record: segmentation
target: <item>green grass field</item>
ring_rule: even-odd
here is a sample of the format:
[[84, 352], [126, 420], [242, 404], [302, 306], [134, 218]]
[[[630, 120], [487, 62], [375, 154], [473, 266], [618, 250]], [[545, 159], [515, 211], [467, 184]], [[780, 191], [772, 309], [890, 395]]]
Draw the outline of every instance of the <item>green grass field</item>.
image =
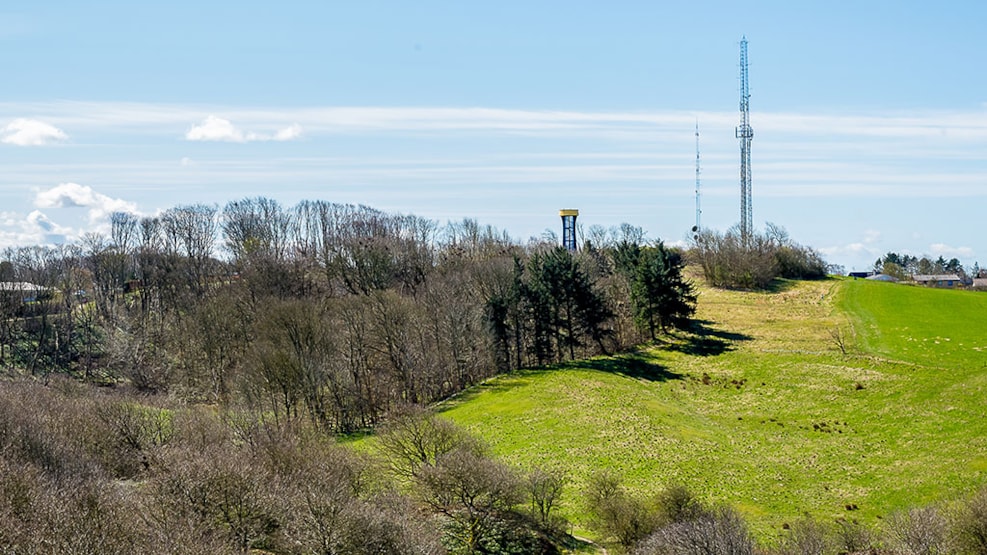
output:
[[[934, 290], [859, 280], [830, 280], [818, 282], [783, 282], [774, 292], [754, 293], [701, 288], [698, 315], [702, 333], [679, 335], [643, 352], [499, 377], [440, 407], [443, 414], [488, 441], [496, 455], [524, 469], [537, 466], [563, 468], [572, 478], [562, 510], [586, 536], [586, 514], [579, 494], [592, 472], [605, 466], [623, 473], [630, 488], [645, 495], [656, 492], [672, 481], [683, 484], [708, 501], [730, 503], [742, 511], [762, 540], [770, 541], [787, 524], [808, 513], [820, 519], [849, 518], [872, 524], [897, 509], [954, 499], [987, 482], [987, 294]], [[843, 356], [832, 333], [838, 328], [845, 334], [848, 354]]]

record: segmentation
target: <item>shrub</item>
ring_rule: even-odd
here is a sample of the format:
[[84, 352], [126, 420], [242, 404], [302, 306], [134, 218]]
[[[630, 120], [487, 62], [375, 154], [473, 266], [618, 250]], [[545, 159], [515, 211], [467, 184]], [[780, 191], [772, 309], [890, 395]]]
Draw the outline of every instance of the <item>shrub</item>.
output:
[[721, 507], [717, 509], [706, 511], [696, 518], [668, 524], [660, 528], [638, 544], [633, 551], [633, 555], [754, 555], [753, 541], [745, 524], [739, 515], [733, 509]]
[[697, 497], [682, 484], [670, 484], [658, 495], [657, 503], [662, 522], [666, 524], [696, 519], [709, 511]]
[[305, 553], [315, 552], [324, 553], [344, 553], [354, 555], [441, 555], [447, 553], [440, 541], [440, 536], [431, 519], [423, 518], [417, 508], [408, 498], [392, 493], [386, 493], [374, 497], [365, 502], [354, 504], [347, 513], [346, 525], [337, 551], [305, 551]]
[[826, 555], [833, 552], [835, 542], [830, 528], [808, 516], [791, 526], [789, 534], [781, 542], [780, 551], [781, 555]]
[[784, 229], [769, 223], [766, 234], [755, 233], [745, 239], [735, 227], [722, 234], [714, 230], [705, 230], [696, 237], [692, 254], [702, 267], [706, 279], [712, 286], [748, 289], [758, 289], [767, 287], [772, 280], [778, 277], [793, 279], [820, 279], [826, 276], [826, 264], [819, 253], [790, 239]]
[[97, 425], [91, 440], [93, 444], [101, 444], [100, 449], [104, 465], [116, 476], [122, 478], [130, 478], [149, 468], [154, 449], [167, 443], [173, 437], [173, 431], [170, 411], [126, 401], [113, 400], [95, 404], [93, 411]]
[[969, 553], [979, 555], [987, 555], [987, 488], [982, 488], [962, 505], [956, 523], [959, 544]]
[[425, 504], [446, 519], [445, 541], [453, 552], [475, 553], [483, 544], [495, 541], [502, 522], [512, 515], [514, 507], [522, 500], [520, 480], [510, 468], [475, 451], [466, 449], [458, 449], [442, 456], [437, 465], [424, 467], [416, 479], [417, 492]]
[[901, 553], [905, 555], [936, 555], [954, 553], [948, 521], [936, 507], [925, 507], [897, 513], [892, 516], [889, 521], [888, 531], [891, 540]]
[[630, 495], [622, 486], [620, 477], [608, 471], [602, 471], [591, 477], [587, 492], [588, 507], [592, 516], [594, 527], [605, 534], [616, 538], [621, 545], [628, 548], [654, 531], [661, 523], [660, 512], [654, 504]]
[[87, 441], [93, 426], [89, 413], [92, 404], [84, 399], [68, 398], [58, 392], [35, 383], [25, 382], [5, 382], [0, 390], [0, 451], [13, 460], [29, 464], [43, 471], [47, 476], [58, 479], [88, 477], [102, 474], [103, 470], [97, 461], [87, 450], [91, 451]]
[[749, 289], [765, 288], [778, 274], [777, 261], [775, 257], [776, 245], [764, 235], [755, 234], [745, 241], [741, 236], [738, 229], [733, 228], [724, 234], [711, 230], [702, 231], [696, 239], [694, 253], [703, 269], [706, 280], [713, 286]]
[[111, 555], [133, 553], [140, 539], [128, 499], [120, 489], [101, 481], [88, 478], [67, 479], [51, 477], [30, 464], [8, 461], [0, 458], [0, 553], [59, 553], [74, 554], [103, 553]]
[[476, 440], [450, 422], [417, 405], [406, 405], [392, 412], [388, 417], [379, 434], [380, 445], [388, 466], [395, 475], [408, 478], [418, 476], [423, 470], [435, 466], [441, 457], [456, 450], [468, 450], [476, 452], [482, 450]]
[[795, 279], [820, 279], [826, 277], [826, 262], [814, 249], [793, 243], [779, 245], [775, 255], [779, 276], [784, 278]]
[[526, 476], [525, 484], [530, 500], [532, 518], [536, 519], [543, 528], [549, 529], [558, 528], [559, 523], [553, 520], [552, 512], [555, 507], [568, 480], [565, 474], [559, 471], [548, 471], [537, 468]]
[[876, 542], [872, 532], [867, 527], [855, 520], [848, 520], [840, 518], [836, 520], [836, 537], [840, 551], [851, 554], [856, 553], [864, 553], [871, 550]]
[[162, 534], [167, 530], [174, 528], [197, 542], [214, 542], [219, 537], [225, 538], [228, 544], [243, 552], [251, 548], [268, 545], [281, 525], [278, 503], [280, 496], [270, 473], [248, 454], [234, 449], [213, 449], [200, 452], [177, 450], [169, 453], [170, 458], [162, 465], [163, 473], [154, 479], [149, 490], [152, 499], [149, 503], [151, 524]]

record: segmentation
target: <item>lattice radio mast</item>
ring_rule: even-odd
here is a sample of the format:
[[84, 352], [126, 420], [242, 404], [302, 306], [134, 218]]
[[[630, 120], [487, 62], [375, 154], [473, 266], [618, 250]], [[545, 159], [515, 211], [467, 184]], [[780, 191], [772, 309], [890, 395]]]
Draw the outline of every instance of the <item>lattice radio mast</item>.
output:
[[700, 159], [699, 136], [698, 119], [696, 123], [695, 135], [696, 139], [696, 167], [695, 171], [696, 175], [695, 188], [696, 216], [696, 221], [692, 230], [694, 234], [694, 239], [698, 240], [698, 235], [701, 228], [701, 207], [700, 184]]
[[742, 240], [746, 243], [752, 233], [752, 204], [750, 151], [753, 135], [753, 131], [750, 125], [749, 112], [749, 97], [747, 40], [745, 35], [740, 44], [740, 70], [741, 92], [740, 102], [741, 124], [735, 130], [736, 137], [740, 139], [741, 164], [740, 171], [741, 199], [741, 212], [740, 229]]

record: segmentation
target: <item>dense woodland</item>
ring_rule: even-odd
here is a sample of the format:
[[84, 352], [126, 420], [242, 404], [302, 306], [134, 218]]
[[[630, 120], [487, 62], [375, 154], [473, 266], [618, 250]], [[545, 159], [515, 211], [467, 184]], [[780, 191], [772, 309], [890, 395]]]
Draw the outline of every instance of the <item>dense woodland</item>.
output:
[[686, 324], [696, 301], [681, 273], [681, 255], [659, 243], [646, 244], [639, 229], [595, 230], [594, 239], [576, 254], [542, 241], [523, 245], [496, 231], [468, 220], [443, 227], [420, 217], [388, 214], [366, 207], [307, 201], [289, 209], [267, 198], [232, 201], [221, 210], [203, 205], [175, 207], [154, 218], [114, 213], [109, 236], [89, 235], [78, 245], [8, 249], [0, 258], [0, 326], [0, 361], [7, 370], [43, 377], [65, 374], [104, 384], [128, 383], [141, 392], [167, 392], [190, 401], [249, 407], [280, 422], [304, 417], [328, 432], [350, 432], [371, 427], [397, 403], [433, 403], [497, 373], [624, 349], [669, 328]]
[[[388, 214], [366, 207], [307, 201], [289, 209], [267, 198], [233, 201], [222, 209], [201, 205], [175, 207], [154, 218], [113, 213], [109, 236], [88, 235], [80, 244], [9, 249], [0, 257], [0, 361], [8, 377], [0, 394], [0, 522], [0, 553], [223, 553], [261, 549], [279, 553], [555, 553], [570, 539], [552, 511], [565, 478], [547, 471], [520, 472], [489, 458], [480, 443], [419, 407], [455, 394], [497, 373], [617, 351], [688, 322], [696, 304], [691, 285], [683, 279], [681, 253], [644, 240], [639, 228], [596, 229], [578, 254], [541, 240], [524, 244], [469, 220], [443, 227], [419, 217]], [[371, 459], [336, 445], [338, 435], [377, 427], [383, 455]]]

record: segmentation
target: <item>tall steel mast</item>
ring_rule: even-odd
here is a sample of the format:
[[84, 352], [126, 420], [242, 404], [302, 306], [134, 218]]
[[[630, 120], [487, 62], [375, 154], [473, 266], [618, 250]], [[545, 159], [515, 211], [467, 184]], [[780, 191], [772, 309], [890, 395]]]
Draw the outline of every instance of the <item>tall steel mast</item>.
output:
[[753, 232], [751, 176], [751, 162], [750, 153], [753, 134], [753, 130], [750, 125], [749, 104], [749, 97], [747, 40], [745, 35], [740, 44], [740, 70], [741, 92], [740, 102], [741, 124], [735, 130], [736, 137], [740, 139], [741, 164], [740, 169], [741, 201], [741, 211], [740, 230], [742, 239], [746, 243]]
[[695, 225], [692, 230], [694, 233], [694, 239], [698, 239], [698, 235], [701, 229], [701, 207], [700, 184], [700, 148], [699, 139], [700, 137], [697, 118], [695, 131], [696, 143], [696, 164], [695, 175], [696, 173], [695, 188], [696, 216]]

